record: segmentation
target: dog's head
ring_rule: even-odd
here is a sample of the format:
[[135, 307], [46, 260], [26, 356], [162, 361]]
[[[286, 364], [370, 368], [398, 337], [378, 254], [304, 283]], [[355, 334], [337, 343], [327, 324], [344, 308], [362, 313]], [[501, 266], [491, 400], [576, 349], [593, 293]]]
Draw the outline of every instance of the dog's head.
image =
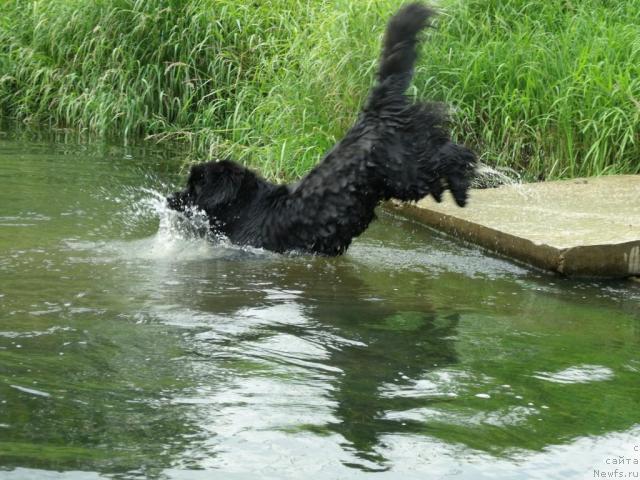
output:
[[210, 218], [223, 220], [225, 210], [229, 210], [237, 200], [241, 192], [246, 177], [253, 173], [232, 161], [224, 160], [217, 162], [210, 162], [196, 165], [191, 168], [185, 189], [174, 193], [167, 197], [168, 204], [171, 209], [182, 212], [188, 213], [193, 209], [203, 210]]

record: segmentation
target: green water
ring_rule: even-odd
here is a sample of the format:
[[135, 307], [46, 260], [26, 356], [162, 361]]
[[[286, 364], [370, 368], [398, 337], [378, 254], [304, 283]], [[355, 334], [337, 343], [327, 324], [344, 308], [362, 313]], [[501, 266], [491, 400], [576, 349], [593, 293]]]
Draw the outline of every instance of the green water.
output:
[[[166, 478], [171, 479], [344, 479], [370, 477], [385, 479], [475, 478], [595, 478], [595, 472], [623, 471], [632, 479], [640, 473], [640, 370], [640, 283], [572, 281], [538, 272], [488, 255], [385, 212], [342, 258], [284, 256], [207, 242], [165, 207], [161, 196], [180, 183], [177, 162], [161, 151], [8, 139], [0, 137], [0, 479]], [[610, 461], [628, 457], [623, 466]]]

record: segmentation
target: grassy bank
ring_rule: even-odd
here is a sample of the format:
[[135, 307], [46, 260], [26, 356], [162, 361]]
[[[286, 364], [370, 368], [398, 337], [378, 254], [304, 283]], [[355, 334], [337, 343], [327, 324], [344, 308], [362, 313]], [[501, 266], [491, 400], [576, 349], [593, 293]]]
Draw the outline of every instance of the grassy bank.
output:
[[[271, 0], [244, 2], [229, 0], [43, 0], [39, 1], [9, 0], [0, 3], [0, 114], [24, 122], [91, 131], [104, 136], [182, 141], [200, 158], [230, 154], [274, 177], [293, 178], [307, 171], [352, 122], [372, 80], [384, 23], [400, 2], [390, 0], [336, 1]], [[511, 167], [530, 178], [552, 178], [609, 173], [640, 173], [640, 0], [555, 2], [477, 0], [443, 1], [438, 31], [430, 31], [412, 91], [421, 97], [447, 101], [455, 107], [454, 124], [456, 137], [478, 150], [487, 164]]]

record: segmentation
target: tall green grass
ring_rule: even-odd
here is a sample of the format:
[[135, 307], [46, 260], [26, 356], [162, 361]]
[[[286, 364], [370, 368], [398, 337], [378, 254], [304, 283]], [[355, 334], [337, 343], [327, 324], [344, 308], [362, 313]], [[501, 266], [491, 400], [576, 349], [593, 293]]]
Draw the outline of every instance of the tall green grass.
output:
[[[247, 3], [229, 0], [4, 0], [0, 5], [0, 114], [18, 121], [86, 131], [126, 139], [148, 138], [157, 141], [183, 141], [186, 149], [199, 158], [229, 155], [257, 167], [269, 177], [292, 178], [304, 174], [352, 123], [373, 80], [383, 26], [400, 2], [389, 0], [255, 0]], [[412, 90], [418, 97], [446, 101], [454, 107], [453, 123], [456, 138], [478, 150], [487, 164], [511, 167], [532, 178], [640, 172], [640, 0], [594, 0], [546, 2], [515, 0], [445, 0], [437, 31], [430, 31]]]
[[515, 168], [530, 177], [552, 178], [640, 172], [640, 0], [561, 0], [552, 2], [517, 0], [467, 0], [451, 5], [443, 24], [444, 35], [435, 37], [418, 80], [421, 95], [434, 90], [461, 109], [459, 119], [472, 144], [478, 145], [488, 163]]

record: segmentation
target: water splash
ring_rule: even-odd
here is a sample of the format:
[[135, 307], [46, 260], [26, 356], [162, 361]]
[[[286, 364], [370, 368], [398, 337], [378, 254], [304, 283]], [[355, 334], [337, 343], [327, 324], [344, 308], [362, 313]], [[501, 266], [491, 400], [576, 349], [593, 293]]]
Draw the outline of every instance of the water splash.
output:
[[154, 228], [150, 223], [157, 224], [157, 231], [151, 236], [120, 242], [111, 243], [111, 247], [127, 258], [160, 261], [184, 261], [220, 258], [236, 258], [240, 256], [267, 254], [264, 250], [235, 246], [224, 236], [211, 231], [208, 218], [205, 212], [194, 207], [184, 213], [169, 209], [164, 192], [171, 189], [161, 185], [160, 189], [149, 187], [141, 187], [128, 189], [118, 203], [127, 205], [120, 214], [125, 233], [137, 232], [142, 226]]
[[513, 169], [506, 167], [492, 167], [481, 162], [480, 161], [476, 169], [476, 176], [472, 182], [472, 188], [494, 188], [503, 185], [518, 185], [522, 183], [521, 175]]

